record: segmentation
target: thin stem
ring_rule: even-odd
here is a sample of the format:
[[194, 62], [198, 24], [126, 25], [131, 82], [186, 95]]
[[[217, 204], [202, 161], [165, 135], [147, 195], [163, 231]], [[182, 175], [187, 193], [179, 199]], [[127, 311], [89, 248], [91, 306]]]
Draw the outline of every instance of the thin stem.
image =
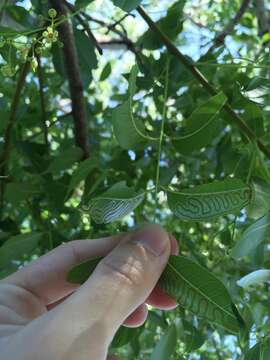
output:
[[[86, 32], [88, 36], [94, 44], [98, 51], [101, 56], [103, 53], [103, 51], [94, 35], [93, 34], [87, 22], [80, 14], [76, 14], [75, 16], [78, 21], [82, 26]], [[69, 10], [72, 12], [74, 11], [74, 7], [66, 1], [64, 1]]]
[[[10, 109], [10, 113], [4, 135], [4, 142], [2, 154], [0, 156], [0, 174], [2, 178], [6, 177], [8, 169], [8, 165], [12, 144], [12, 135], [14, 126], [16, 121], [16, 117], [21, 95], [29, 68], [29, 60], [23, 66], [19, 75], [19, 76], [13, 97]], [[0, 208], [4, 207], [3, 206], [3, 200], [5, 188], [5, 183], [3, 180], [1, 183], [1, 189]]]
[[167, 115], [167, 109], [168, 89], [169, 69], [169, 60], [168, 58], [166, 65], [165, 83], [164, 92], [164, 103], [162, 117], [161, 129], [160, 133], [158, 151], [157, 163], [156, 174], [155, 193], [156, 207], [157, 209], [158, 205], [158, 193], [159, 189], [160, 173], [160, 163], [161, 159], [162, 145], [164, 134], [164, 128]]
[[41, 60], [39, 55], [36, 55], [38, 64], [37, 72], [39, 84], [40, 103], [41, 111], [42, 121], [44, 136], [44, 142], [48, 150], [49, 145], [48, 136], [48, 130], [46, 122], [46, 107], [44, 89], [44, 81], [42, 69]]
[[217, 46], [215, 45], [221, 45], [223, 44], [226, 37], [232, 33], [236, 25], [238, 25], [241, 19], [245, 13], [248, 8], [250, 4], [251, 0], [242, 0], [242, 2], [238, 11], [235, 15], [234, 17], [225, 28], [223, 31], [222, 31], [215, 37], [213, 46], [208, 50], [211, 51]]

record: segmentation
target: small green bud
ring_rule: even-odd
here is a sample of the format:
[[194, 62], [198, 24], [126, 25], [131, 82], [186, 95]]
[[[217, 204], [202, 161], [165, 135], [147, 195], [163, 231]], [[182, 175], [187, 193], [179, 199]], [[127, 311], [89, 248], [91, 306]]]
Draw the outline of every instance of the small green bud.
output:
[[35, 72], [38, 66], [38, 62], [36, 58], [32, 58], [31, 63], [30, 63], [32, 71]]
[[0, 39], [0, 48], [4, 47], [6, 43], [5, 39]]
[[62, 42], [58, 40], [58, 44], [59, 48], [63, 48], [64, 46], [63, 42]]
[[53, 19], [56, 18], [57, 14], [57, 12], [54, 8], [50, 8], [48, 12], [49, 17]]

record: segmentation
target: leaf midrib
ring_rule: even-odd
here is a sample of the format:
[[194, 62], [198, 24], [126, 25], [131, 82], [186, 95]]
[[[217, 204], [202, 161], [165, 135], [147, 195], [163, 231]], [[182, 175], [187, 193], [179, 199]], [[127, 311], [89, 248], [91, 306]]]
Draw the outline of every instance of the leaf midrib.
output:
[[144, 197], [145, 195], [145, 193], [143, 193], [138, 195], [137, 195], [133, 197], [127, 198], [118, 198], [104, 197], [100, 197], [94, 198], [90, 200], [90, 203], [94, 201], [104, 200], [121, 201], [125, 201], [134, 200], [138, 198]]
[[[246, 188], [242, 188], [230, 190], [226, 190], [218, 192], [214, 192], [206, 193], [207, 192], [201, 193], [183, 192], [168, 190], [169, 193], [180, 195], [189, 196], [203, 196], [220, 195], [235, 192], [241, 192], [246, 190], [250, 190], [249, 187], [244, 187]], [[192, 189], [189, 190], [192, 191]]]
[[[221, 311], [226, 313], [227, 314], [235, 321], [237, 319], [229, 312], [228, 312], [223, 308], [219, 305], [214, 302], [213, 300], [203, 293], [200, 289], [196, 287], [178, 271], [177, 270], [169, 261], [168, 266], [172, 268], [171, 269], [185, 281], [187, 284], [198, 292], [211, 303], [220, 309], [221, 309]], [[226, 290], [225, 287], [224, 289]]]

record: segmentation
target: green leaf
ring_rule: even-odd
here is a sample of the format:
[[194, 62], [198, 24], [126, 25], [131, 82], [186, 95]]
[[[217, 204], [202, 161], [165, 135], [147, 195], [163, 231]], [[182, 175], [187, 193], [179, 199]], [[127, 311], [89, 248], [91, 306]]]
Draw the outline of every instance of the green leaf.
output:
[[112, 71], [111, 63], [109, 62], [108, 62], [103, 69], [101, 74], [100, 77], [100, 81], [103, 81], [107, 79], [110, 75]]
[[[155, 23], [161, 31], [171, 40], [175, 40], [178, 34], [182, 31], [183, 25], [183, 11], [186, 1], [184, 0], [179, 0], [172, 5], [167, 11], [167, 15]], [[164, 45], [162, 41], [156, 36], [150, 28], [142, 35], [138, 41], [139, 45], [146, 49], [153, 50], [160, 48]]]
[[122, 181], [114, 185], [108, 190], [99, 196], [91, 199], [87, 204], [83, 204], [82, 207], [83, 210], [88, 212], [95, 222], [99, 224], [108, 223], [119, 220], [128, 214], [132, 211], [143, 201], [145, 194], [142, 192], [137, 193], [131, 188], [127, 187], [124, 181]]
[[269, 339], [265, 339], [265, 340], [258, 343], [247, 352], [244, 358], [244, 360], [269, 360], [270, 356], [270, 341]]
[[186, 126], [184, 135], [180, 137], [173, 138], [175, 146], [180, 153], [187, 154], [191, 153], [193, 151], [198, 150], [204, 147], [210, 143], [213, 139], [215, 135], [218, 123], [217, 124], [218, 116], [220, 111], [223, 107], [227, 99], [225, 95], [221, 92], [214, 96], [195, 110], [187, 121], [187, 126]]
[[141, 4], [142, 0], [113, 0], [114, 5], [117, 6], [123, 10], [127, 12], [129, 12], [133, 10]]
[[187, 321], [182, 319], [181, 321], [183, 329], [184, 334], [184, 338], [183, 341], [185, 345], [185, 350], [188, 354], [189, 353], [196, 350], [200, 348], [206, 340], [205, 336], [200, 332], [197, 328]]
[[121, 326], [118, 330], [111, 344], [111, 347], [114, 348], [118, 348], [122, 347], [126, 345], [134, 339], [138, 337], [142, 331], [142, 328], [130, 328], [123, 326]]
[[261, 284], [261, 283], [270, 281], [270, 270], [262, 269], [251, 272], [237, 281], [237, 285], [245, 289], [249, 288], [251, 286], [255, 286]]
[[37, 246], [43, 235], [40, 233], [29, 233], [15, 236], [7, 240], [0, 248], [0, 268], [3, 268], [8, 265], [14, 260], [22, 259], [22, 256], [25, 255], [29, 256], [33, 250], [35, 250]]
[[243, 234], [240, 239], [233, 248], [231, 254], [233, 257], [237, 259], [248, 255], [258, 246], [265, 240], [269, 233], [270, 227], [270, 215], [269, 213], [255, 222], [245, 230]]
[[69, 185], [67, 193], [70, 194], [71, 191], [75, 189], [80, 182], [86, 179], [86, 178], [89, 174], [97, 165], [95, 161], [91, 158], [89, 158], [80, 163], [78, 167], [73, 174], [71, 179]]
[[147, 135], [143, 124], [141, 119], [134, 119], [132, 110], [133, 102], [133, 97], [136, 91], [136, 80], [138, 73], [138, 67], [134, 66], [131, 71], [129, 82], [129, 96], [128, 100], [118, 107], [112, 110], [112, 114], [113, 130], [118, 143], [122, 148], [127, 149], [131, 149], [136, 150], [144, 147], [147, 141], [151, 140], [155, 140]]
[[17, 182], [15, 183], [9, 183], [7, 184], [5, 196], [7, 200], [8, 201], [14, 205], [18, 205], [20, 202], [31, 199], [34, 195], [40, 193], [40, 185], [26, 182], [19, 183], [21, 182]]
[[73, 164], [81, 159], [83, 154], [81, 148], [75, 147], [71, 148], [64, 151], [51, 162], [47, 170], [47, 172], [52, 172], [50, 173], [56, 174], [71, 167]]
[[79, 9], [83, 7], [85, 7], [94, 1], [95, 0], [76, 0], [75, 5], [77, 9]]
[[75, 29], [74, 32], [75, 40], [77, 49], [79, 56], [79, 62], [81, 73], [83, 84], [87, 88], [92, 80], [92, 70], [96, 68], [97, 68], [97, 57], [95, 51], [95, 47], [92, 41], [81, 31]]
[[52, 55], [52, 59], [55, 70], [64, 80], [66, 77], [66, 71], [64, 61], [63, 54], [62, 50], [57, 43], [52, 46], [52, 51], [51, 49]]
[[93, 259], [85, 261], [75, 266], [70, 270], [68, 274], [67, 279], [70, 283], [81, 284], [88, 280], [89, 277], [95, 269], [99, 262], [100, 262], [101, 258], [95, 258], [97, 259]]
[[175, 325], [173, 324], [167, 329], [165, 333], [158, 342], [150, 358], [150, 360], [169, 360], [174, 353], [176, 348], [177, 340], [177, 334]]
[[201, 221], [214, 218], [221, 215], [230, 214], [237, 212], [244, 207], [250, 202], [251, 192], [250, 188], [244, 184], [241, 180], [233, 179], [228, 179], [221, 181], [215, 181], [209, 184], [206, 184], [177, 192], [167, 191], [168, 204], [170, 208], [177, 217], [183, 220], [196, 221]]
[[267, 213], [270, 209], [270, 186], [266, 183], [262, 181], [256, 180], [257, 181], [252, 183], [253, 191], [253, 195], [249, 207], [247, 208], [248, 216], [254, 219], [257, 219], [261, 217]]
[[229, 293], [221, 281], [220, 281], [210, 272], [198, 264], [182, 256], [171, 256], [168, 264], [160, 279], [159, 284], [165, 292], [178, 301], [180, 305], [194, 314], [207, 320], [216, 325], [220, 326], [229, 332], [237, 334], [243, 325], [240, 322], [241, 317], [237, 312]]

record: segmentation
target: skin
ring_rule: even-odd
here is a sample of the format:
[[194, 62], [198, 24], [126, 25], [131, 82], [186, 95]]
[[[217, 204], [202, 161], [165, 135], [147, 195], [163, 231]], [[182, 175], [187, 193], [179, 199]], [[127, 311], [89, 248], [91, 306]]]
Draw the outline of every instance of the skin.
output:
[[[119, 327], [123, 324], [130, 327], [136, 327], [142, 325], [147, 317], [147, 304], [166, 310], [176, 308], [176, 302], [163, 292], [156, 284], [167, 263], [170, 254], [178, 254], [178, 247], [175, 238], [169, 235], [159, 226], [149, 226], [137, 231], [95, 240], [79, 240], [62, 245], [8, 277], [0, 282], [0, 338], [1, 360], [88, 360], [92, 359], [99, 360], [118, 360], [114, 357], [107, 357], [108, 347]], [[85, 260], [97, 257], [105, 257], [85, 284], [79, 286], [66, 282], [66, 276], [71, 267]]]

